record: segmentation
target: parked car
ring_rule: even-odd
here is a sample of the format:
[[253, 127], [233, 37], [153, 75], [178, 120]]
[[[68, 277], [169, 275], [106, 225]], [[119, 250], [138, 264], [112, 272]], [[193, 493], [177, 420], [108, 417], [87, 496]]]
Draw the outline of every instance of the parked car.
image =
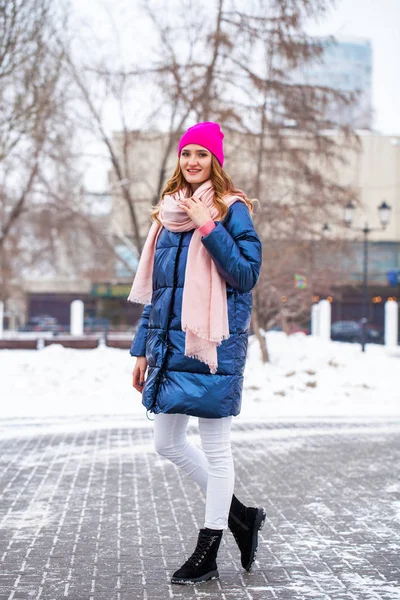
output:
[[110, 328], [111, 322], [108, 318], [92, 317], [88, 317], [84, 319], [84, 334], [91, 333], [97, 333], [108, 332]]
[[[337, 321], [331, 325], [331, 340], [338, 341], [361, 343], [362, 335], [362, 324], [357, 321], [352, 321]], [[369, 343], [383, 343], [383, 334], [378, 328], [370, 324], [366, 324], [366, 341]]]
[[44, 314], [42, 315], [37, 315], [29, 319], [25, 325], [19, 327], [17, 331], [24, 332], [33, 332], [37, 331], [44, 332], [51, 332], [57, 334], [63, 331], [63, 327], [56, 318], [49, 315]]

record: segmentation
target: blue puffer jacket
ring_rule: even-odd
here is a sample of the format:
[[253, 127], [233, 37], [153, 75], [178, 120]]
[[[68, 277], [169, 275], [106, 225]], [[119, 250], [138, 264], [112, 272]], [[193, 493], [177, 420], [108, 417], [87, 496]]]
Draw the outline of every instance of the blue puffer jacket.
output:
[[163, 228], [157, 241], [153, 274], [153, 291], [151, 304], [145, 306], [130, 352], [132, 356], [146, 356], [148, 363], [148, 372], [142, 395], [142, 402], [151, 413], [182, 413], [199, 417], [216, 418], [240, 414], [240, 409], [252, 303], [251, 290], [257, 282], [261, 264], [261, 244], [247, 207], [242, 201], [236, 201], [230, 207], [227, 215], [223, 221], [217, 222], [214, 230], [201, 240], [215, 263], [220, 274], [227, 282], [228, 313], [230, 337], [217, 348], [218, 371], [211, 375], [207, 365], [197, 360], [184, 356], [185, 334], [181, 328], [181, 314], [184, 279], [188, 249], [193, 232], [175, 233]]

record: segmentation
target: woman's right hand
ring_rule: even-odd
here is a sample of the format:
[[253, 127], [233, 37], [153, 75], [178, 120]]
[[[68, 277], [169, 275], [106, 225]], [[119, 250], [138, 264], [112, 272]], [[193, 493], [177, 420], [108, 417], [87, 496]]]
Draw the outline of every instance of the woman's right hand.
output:
[[132, 384], [135, 389], [141, 393], [142, 393], [145, 380], [145, 376], [147, 368], [147, 360], [145, 356], [138, 356], [133, 371], [133, 382]]

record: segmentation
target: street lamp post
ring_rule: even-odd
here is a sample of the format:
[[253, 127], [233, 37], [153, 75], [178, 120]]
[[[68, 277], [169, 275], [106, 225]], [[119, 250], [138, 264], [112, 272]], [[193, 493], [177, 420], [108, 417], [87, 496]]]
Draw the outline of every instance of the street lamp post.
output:
[[351, 201], [346, 205], [344, 215], [344, 221], [346, 226], [356, 231], [360, 231], [364, 234], [363, 241], [363, 274], [361, 324], [361, 340], [362, 352], [365, 352], [365, 347], [367, 339], [367, 330], [366, 326], [368, 321], [368, 234], [374, 231], [384, 230], [387, 226], [390, 220], [391, 208], [384, 200], [377, 208], [381, 224], [381, 228], [370, 228], [367, 222], [363, 225], [365, 226], [361, 228], [352, 227], [352, 223], [356, 206]]

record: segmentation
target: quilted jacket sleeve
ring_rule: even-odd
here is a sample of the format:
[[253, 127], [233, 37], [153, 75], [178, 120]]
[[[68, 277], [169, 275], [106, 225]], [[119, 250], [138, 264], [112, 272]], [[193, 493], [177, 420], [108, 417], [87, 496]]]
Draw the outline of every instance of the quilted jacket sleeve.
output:
[[209, 234], [202, 238], [202, 242], [213, 260], [220, 274], [231, 287], [242, 293], [248, 292], [255, 286], [260, 272], [262, 257], [262, 249], [260, 240], [256, 232], [247, 206], [240, 200], [231, 205], [227, 216], [223, 222], [215, 222], [216, 226]]
[[149, 317], [152, 305], [149, 304], [144, 306], [143, 312], [134, 338], [131, 346], [130, 351], [131, 356], [146, 356], [146, 347]]

